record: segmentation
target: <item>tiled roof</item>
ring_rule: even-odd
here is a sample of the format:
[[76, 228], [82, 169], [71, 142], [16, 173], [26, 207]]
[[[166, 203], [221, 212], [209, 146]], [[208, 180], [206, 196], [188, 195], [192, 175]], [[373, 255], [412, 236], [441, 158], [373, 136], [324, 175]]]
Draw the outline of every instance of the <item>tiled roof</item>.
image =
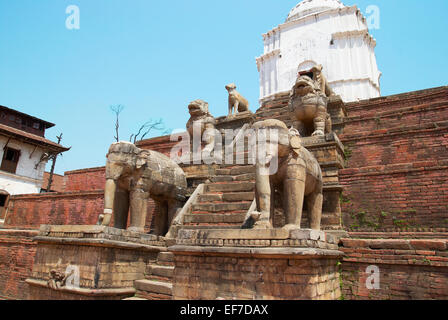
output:
[[44, 124], [47, 129], [55, 126], [56, 125], [52, 123], [38, 118], [22, 112], [7, 107], [2, 105], [0, 105], [0, 110], [6, 110], [13, 113], [21, 115], [25, 117], [33, 119]]
[[40, 146], [56, 152], [64, 152], [69, 150], [71, 148], [67, 148], [61, 145], [47, 139], [18, 129], [10, 127], [6, 125], [0, 123], [0, 134], [34, 144], [36, 144]]

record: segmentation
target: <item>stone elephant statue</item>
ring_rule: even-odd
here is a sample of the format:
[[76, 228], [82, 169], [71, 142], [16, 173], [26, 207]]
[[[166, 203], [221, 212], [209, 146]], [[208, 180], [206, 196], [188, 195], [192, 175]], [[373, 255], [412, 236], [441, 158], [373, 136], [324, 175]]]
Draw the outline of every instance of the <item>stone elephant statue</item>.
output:
[[[273, 227], [272, 221], [274, 214], [274, 193], [276, 189], [282, 197], [286, 224], [283, 228], [294, 229], [300, 228], [304, 201], [306, 201], [310, 218], [310, 229], [320, 230], [323, 200], [323, 190], [322, 173], [319, 163], [311, 153], [301, 145], [300, 136], [295, 129], [288, 130], [286, 124], [281, 121], [271, 119], [255, 123], [252, 127], [259, 138], [258, 131], [263, 130], [268, 131], [264, 139], [266, 143], [266, 158], [257, 156], [256, 165], [256, 186], [255, 195], [257, 206], [257, 211], [249, 212], [243, 225], [243, 229], [253, 228], [262, 229], [268, 229]], [[272, 134], [274, 128], [279, 135], [274, 140]], [[277, 160], [277, 165], [272, 172], [272, 163]], [[260, 150], [260, 140], [256, 148]]]
[[104, 214], [100, 216], [99, 224], [108, 226], [113, 215], [115, 228], [126, 229], [128, 217], [130, 211], [130, 225], [128, 229], [130, 231], [143, 233], [146, 220], [148, 199], [152, 198], [156, 204], [156, 213], [153, 224], [154, 228], [153, 233], [162, 237], [167, 233], [173, 219], [185, 200], [187, 186], [186, 175], [178, 165], [165, 155], [154, 151], [140, 149], [133, 144], [126, 142], [112, 143], [107, 156], [106, 179], [104, 202]]

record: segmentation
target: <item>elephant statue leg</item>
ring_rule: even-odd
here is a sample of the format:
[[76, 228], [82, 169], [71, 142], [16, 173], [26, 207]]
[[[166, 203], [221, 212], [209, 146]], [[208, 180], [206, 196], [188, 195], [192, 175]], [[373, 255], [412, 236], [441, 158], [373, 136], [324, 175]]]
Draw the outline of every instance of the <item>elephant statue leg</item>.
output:
[[322, 183], [319, 184], [321, 185], [317, 188], [318, 189], [306, 197], [307, 204], [308, 208], [310, 221], [310, 225], [311, 229], [318, 230], [320, 230], [321, 225], [322, 207], [323, 202]]
[[153, 218], [153, 234], [159, 236], [165, 235], [167, 229], [168, 229], [167, 225], [168, 215], [168, 207], [166, 201], [157, 200], [153, 200], [155, 201], [156, 209], [156, 213]]
[[130, 206], [131, 214], [130, 225], [128, 230], [134, 232], [144, 233], [144, 229], [146, 221], [147, 211], [147, 206], [149, 198], [149, 193], [144, 191], [140, 187], [130, 192]]
[[115, 194], [114, 207], [114, 227], [120, 229], [126, 229], [127, 225], [128, 216], [129, 210], [129, 193], [128, 191], [123, 189], [117, 188], [117, 190]]
[[272, 227], [272, 225], [270, 221], [271, 217], [271, 201], [273, 197], [273, 191], [271, 186], [270, 177], [268, 173], [269, 169], [265, 166], [261, 165], [256, 166], [258, 180], [256, 178], [256, 192], [257, 206], [259, 213], [259, 217], [257, 222], [255, 223], [254, 228], [259, 229], [268, 229]]
[[284, 182], [284, 203], [285, 216], [286, 224], [284, 228], [289, 229], [300, 228], [301, 224], [302, 215], [305, 189], [306, 167], [302, 165], [298, 164], [289, 164], [286, 170], [286, 174]]

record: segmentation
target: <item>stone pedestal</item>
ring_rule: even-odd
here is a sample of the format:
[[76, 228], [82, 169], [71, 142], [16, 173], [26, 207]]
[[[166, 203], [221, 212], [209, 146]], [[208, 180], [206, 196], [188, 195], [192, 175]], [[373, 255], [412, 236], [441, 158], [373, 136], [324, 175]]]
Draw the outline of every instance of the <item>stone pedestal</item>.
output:
[[271, 230], [180, 230], [176, 245], [168, 248], [174, 255], [175, 270], [173, 280], [173, 299], [203, 300], [224, 299], [234, 299], [319, 300], [330, 300], [339, 299], [341, 295], [339, 284], [338, 259], [342, 256], [342, 252], [338, 251], [337, 238], [324, 232], [309, 230], [292, 230], [275, 229]]
[[[43, 225], [35, 239], [38, 244], [32, 274], [26, 281], [29, 285], [29, 299], [60, 300], [88, 300], [86, 299], [101, 300], [109, 299], [118, 300], [135, 295], [134, 281], [144, 279], [147, 267], [152, 263], [156, 261], [158, 253], [166, 250], [164, 239], [153, 235], [142, 234], [101, 226], [47, 226]], [[59, 283], [56, 288], [51, 273], [52, 269], [61, 274], [71, 274], [63, 284]]]
[[246, 124], [251, 124], [253, 123], [255, 119], [255, 115], [251, 112], [250, 111], [246, 111], [246, 112], [237, 113], [236, 115], [229, 116], [216, 118], [216, 128], [223, 133], [223, 130], [229, 129], [236, 130], [241, 128]]
[[329, 231], [341, 231], [342, 229], [341, 210], [340, 199], [343, 188], [340, 184], [339, 175], [339, 170], [344, 168], [344, 147], [335, 133], [331, 133], [321, 137], [308, 137], [302, 138], [302, 144], [315, 156], [319, 163], [322, 169], [324, 188], [323, 186], [324, 199], [322, 217], [322, 229]]

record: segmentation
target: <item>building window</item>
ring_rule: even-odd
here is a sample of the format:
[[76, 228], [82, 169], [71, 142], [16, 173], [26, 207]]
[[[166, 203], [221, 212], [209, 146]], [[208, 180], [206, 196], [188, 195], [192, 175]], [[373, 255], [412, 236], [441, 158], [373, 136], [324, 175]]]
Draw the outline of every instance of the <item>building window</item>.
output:
[[5, 219], [5, 215], [8, 204], [9, 198], [9, 193], [3, 190], [0, 190], [0, 221]]
[[5, 148], [3, 157], [0, 169], [1, 170], [12, 173], [16, 173], [17, 166], [20, 156], [20, 150], [16, 150], [11, 148], [6, 147], [8, 148]]

